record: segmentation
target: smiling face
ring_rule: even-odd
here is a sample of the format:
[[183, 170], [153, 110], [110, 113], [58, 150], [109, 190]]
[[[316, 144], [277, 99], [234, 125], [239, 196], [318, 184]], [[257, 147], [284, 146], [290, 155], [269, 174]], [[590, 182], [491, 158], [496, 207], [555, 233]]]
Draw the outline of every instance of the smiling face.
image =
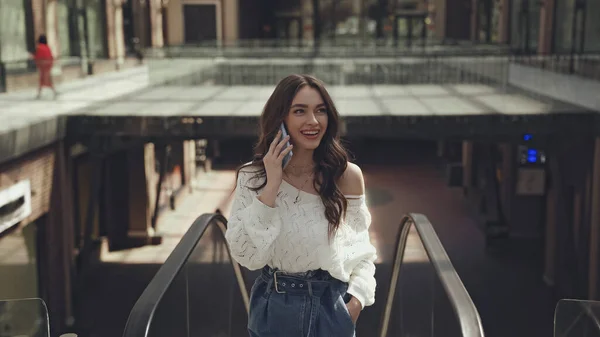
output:
[[285, 119], [285, 124], [288, 132], [291, 138], [291, 142], [296, 150], [315, 150], [319, 145], [327, 129], [328, 123], [328, 113], [326, 105], [318, 90], [305, 84], [297, 93], [293, 100], [288, 113]]

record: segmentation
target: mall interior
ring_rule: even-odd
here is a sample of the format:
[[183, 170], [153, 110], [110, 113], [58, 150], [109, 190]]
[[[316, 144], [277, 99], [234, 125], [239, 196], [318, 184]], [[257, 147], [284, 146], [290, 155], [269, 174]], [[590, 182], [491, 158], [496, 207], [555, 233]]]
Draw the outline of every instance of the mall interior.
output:
[[[600, 337], [600, 54], [600, 0], [0, 0], [0, 337], [83, 337], [248, 336], [250, 295], [260, 270], [250, 270], [235, 261], [225, 236], [235, 194], [236, 169], [255, 155], [261, 112], [278, 82], [289, 74], [310, 74], [323, 81], [340, 115], [340, 140], [364, 175], [366, 204], [370, 212], [369, 239], [377, 251], [375, 304], [363, 308], [354, 326], [357, 336], [532, 337]], [[43, 34], [54, 57], [50, 73], [58, 96], [45, 91], [36, 98], [41, 71], [35, 56]]]

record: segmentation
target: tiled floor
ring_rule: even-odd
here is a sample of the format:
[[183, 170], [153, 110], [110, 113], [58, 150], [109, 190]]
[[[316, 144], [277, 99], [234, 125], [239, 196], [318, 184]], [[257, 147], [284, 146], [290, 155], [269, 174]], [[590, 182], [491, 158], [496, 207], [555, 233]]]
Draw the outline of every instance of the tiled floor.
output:
[[[378, 330], [386, 292], [389, 285], [390, 265], [401, 215], [408, 212], [423, 213], [429, 218], [480, 313], [487, 337], [546, 337], [552, 335], [553, 302], [541, 281], [539, 266], [535, 263], [536, 247], [511, 248], [503, 254], [489, 255], [485, 252], [482, 234], [472, 219], [460, 191], [448, 188], [430, 155], [433, 149], [400, 151], [404, 145], [392, 144], [376, 144], [370, 158], [361, 159], [373, 221], [371, 228], [372, 240], [378, 249], [377, 276], [378, 285], [375, 305], [363, 311], [357, 328], [358, 336], [374, 336]], [[196, 192], [184, 199], [174, 212], [166, 210], [159, 222], [159, 231], [165, 234], [165, 243], [161, 246], [141, 248], [127, 252], [103, 253], [104, 262], [88, 275], [79, 308], [81, 315], [81, 336], [98, 337], [112, 337], [122, 333], [129, 312], [142, 291], [190, 223], [200, 214], [213, 211], [229, 195], [234, 173], [226, 169], [205, 177], [197, 183]], [[210, 236], [192, 256], [193, 264], [180, 276], [155, 315], [154, 336], [177, 335], [176, 331], [185, 331], [187, 316], [195, 336], [205, 331], [208, 325], [221, 327], [222, 331], [232, 330], [231, 336], [244, 336], [245, 317], [227, 259], [220, 256], [222, 247], [214, 244], [220, 239]], [[389, 336], [430, 336], [433, 316], [436, 331], [444, 331], [444, 337], [457, 336], [457, 325], [441, 287], [437, 283], [414, 231], [410, 238], [406, 263], [401, 272], [400, 289], [396, 297]], [[397, 161], [383, 160], [381, 152], [395, 151]], [[249, 273], [247, 283], [251, 283], [253, 273]], [[430, 308], [435, 303], [434, 317]]]
[[100, 102], [112, 99], [146, 88], [149, 84], [148, 72], [146, 67], [141, 66], [117, 72], [108, 73], [68, 82], [56, 87], [60, 94], [55, 100], [49, 89], [45, 88], [41, 99], [35, 100], [37, 89], [32, 89], [0, 94], [0, 132], [8, 130], [31, 123], [42, 121], [62, 115], [67, 115], [78, 111], [83, 108], [88, 107]]

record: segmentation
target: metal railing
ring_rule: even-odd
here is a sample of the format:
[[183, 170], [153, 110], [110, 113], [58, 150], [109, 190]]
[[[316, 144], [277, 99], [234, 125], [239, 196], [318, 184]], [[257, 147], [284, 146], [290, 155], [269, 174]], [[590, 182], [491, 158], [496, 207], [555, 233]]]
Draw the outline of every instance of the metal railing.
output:
[[330, 58], [314, 59], [306, 58], [284, 59], [277, 58], [253, 59], [217, 59], [197, 58], [151, 59], [147, 60], [151, 82], [156, 85], [171, 85], [184, 86], [215, 85], [236, 86], [275, 85], [283, 78], [292, 73], [305, 73], [314, 74], [329, 85], [382, 85], [393, 84], [397, 85], [412, 84], [470, 84], [505, 85], [508, 81], [508, 68], [511, 58], [505, 55], [492, 56], [432, 56], [370, 59], [366, 58]]
[[[415, 227], [423, 243], [424, 248], [449, 298], [458, 320], [463, 337], [485, 337], [478, 312], [449, 259], [432, 226], [425, 216], [418, 214], [410, 214], [403, 217], [400, 227], [393, 264], [390, 287], [386, 301], [381, 325], [380, 336], [385, 337], [388, 332], [392, 308], [409, 233], [411, 226]], [[219, 212], [214, 214], [204, 214], [195, 221], [146, 288], [134, 306], [128, 319], [123, 336], [128, 337], [146, 337], [150, 335], [150, 327], [153, 321], [154, 315], [165, 294], [184, 267], [203, 235], [211, 224], [217, 225], [219, 231], [224, 237], [227, 221]], [[249, 313], [249, 296], [240, 266], [231, 259], [235, 274], [236, 280], [239, 286], [246, 312]]]
[[144, 54], [146, 58], [212, 58], [216, 57], [235, 58], [257, 58], [261, 59], [274, 57], [279, 58], [345, 58], [368, 57], [393, 57], [439, 55], [463, 56], [484, 55], [507, 55], [510, 51], [509, 46], [491, 45], [457, 45], [435, 44], [405, 46], [386, 43], [374, 43], [361, 45], [329, 44], [292, 43], [282, 44], [273, 44], [258, 43], [254, 45], [250, 44], [237, 46], [223, 46], [219, 45], [211, 46], [206, 44], [173, 46], [147, 49]]
[[[209, 226], [215, 224], [225, 240], [227, 220], [219, 213], [204, 214], [197, 218], [150, 282], [136, 303], [131, 311], [122, 337], [146, 337], [150, 335], [150, 327], [153, 321], [154, 315], [161, 301], [177, 276], [182, 270]], [[249, 296], [246, 288], [242, 271], [238, 263], [231, 259], [231, 260], [246, 312], [249, 312]], [[189, 326], [189, 317], [185, 318]]]
[[390, 286], [387, 296], [379, 336], [383, 337], [387, 336], [397, 286], [403, 259], [407, 246], [407, 241], [411, 227], [414, 226], [435, 271], [449, 299], [459, 324], [463, 337], [484, 337], [483, 328], [479, 314], [474, 304], [452, 264], [443, 246], [429, 221], [423, 214], [409, 214], [404, 216], [401, 222], [396, 244], [396, 250], [393, 262]]
[[563, 74], [580, 76], [587, 79], [600, 80], [600, 54], [596, 53], [587, 53], [585, 54], [575, 54], [531, 55], [518, 55], [512, 57], [512, 62], [521, 65], [528, 66], [553, 72]]

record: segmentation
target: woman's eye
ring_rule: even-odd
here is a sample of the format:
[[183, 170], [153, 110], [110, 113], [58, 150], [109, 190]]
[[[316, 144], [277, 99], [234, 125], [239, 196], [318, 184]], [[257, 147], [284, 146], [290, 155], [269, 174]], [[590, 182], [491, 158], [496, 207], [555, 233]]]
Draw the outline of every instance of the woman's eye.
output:
[[304, 111], [301, 109], [298, 109], [294, 110], [294, 113], [301, 113]]
[[319, 113], [326, 113], [327, 111], [327, 110], [323, 108], [324, 109], [320, 109], [316, 111]]

